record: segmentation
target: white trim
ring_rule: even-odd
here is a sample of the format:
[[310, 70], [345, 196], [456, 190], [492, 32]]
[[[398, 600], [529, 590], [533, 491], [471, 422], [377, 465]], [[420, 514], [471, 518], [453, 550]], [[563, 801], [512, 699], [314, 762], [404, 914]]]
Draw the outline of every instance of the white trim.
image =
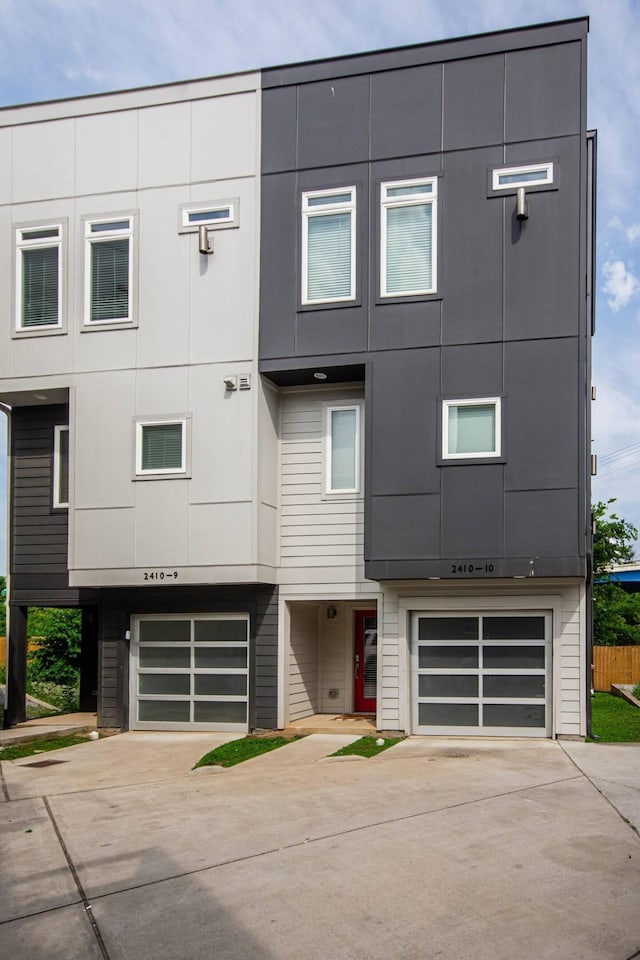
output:
[[[182, 477], [186, 476], [188, 471], [187, 458], [188, 445], [187, 438], [188, 416], [169, 418], [160, 417], [154, 418], [143, 418], [135, 420], [135, 477], [168, 477], [173, 476]], [[181, 466], [177, 468], [144, 469], [142, 465], [142, 442], [144, 428], [148, 426], [161, 426], [181, 423]]]
[[[63, 329], [63, 251], [64, 229], [62, 221], [45, 223], [39, 223], [19, 226], [15, 228], [15, 334], [38, 334], [36, 333]], [[28, 250], [51, 249], [57, 249], [58, 283], [57, 321], [55, 323], [37, 324], [30, 326], [24, 326], [22, 286], [23, 274], [23, 253]], [[31, 238], [25, 235], [57, 230], [57, 236], [39, 238]]]
[[[84, 228], [84, 292], [83, 323], [84, 329], [96, 329], [116, 326], [133, 325], [134, 283], [134, 260], [135, 216], [132, 212], [119, 215], [99, 216], [83, 218]], [[92, 248], [94, 244], [128, 238], [128, 293], [127, 316], [100, 320], [91, 320], [92, 253]], [[111, 223], [118, 225], [127, 221], [127, 227], [116, 226], [112, 229], [92, 231], [93, 225], [107, 225]]]
[[[360, 494], [361, 484], [361, 404], [346, 404], [336, 403], [325, 405], [324, 410], [323, 437], [324, 467], [324, 483], [323, 487], [324, 495], [334, 498], [346, 495]], [[355, 411], [355, 462], [354, 466], [355, 478], [355, 486], [351, 488], [335, 488], [331, 487], [333, 445], [332, 440], [332, 414], [337, 411], [351, 411]]]
[[[53, 508], [69, 508], [69, 500], [63, 501], [59, 499], [61, 474], [60, 467], [61, 463], [60, 448], [60, 438], [62, 433], [69, 433], [69, 425], [54, 425], [53, 472]], [[67, 456], [68, 460], [68, 473], [69, 469], [70, 459], [68, 450]]]
[[[502, 439], [501, 434], [501, 397], [487, 397], [483, 398], [442, 400], [442, 460], [460, 460], [475, 459], [501, 456]], [[456, 453], [449, 452], [449, 411], [451, 407], [468, 406], [484, 406], [493, 404], [494, 408], [494, 428], [495, 442], [493, 450]]]
[[[380, 225], [380, 297], [390, 298], [432, 294], [437, 293], [437, 177], [428, 177], [408, 180], [386, 181], [380, 184], [380, 204], [381, 208]], [[432, 284], [429, 288], [416, 289], [390, 292], [386, 290], [387, 280], [387, 211], [392, 208], [428, 205], [432, 206], [431, 269]], [[388, 196], [389, 189], [422, 186], [430, 185], [431, 189], [419, 194], [409, 194], [405, 196], [393, 197]]]
[[[239, 226], [239, 198], [234, 198], [205, 202], [181, 204], [179, 208], [179, 221], [178, 228], [180, 233], [196, 232], [200, 226], [204, 225], [211, 229], [221, 229]], [[208, 214], [224, 213], [224, 216], [218, 216], [204, 217], [193, 220], [188, 219], [191, 214]]]
[[[492, 189], [498, 191], [515, 190], [520, 187], [530, 188], [547, 185], [552, 185], [554, 180], [554, 166], [552, 161], [547, 162], [498, 168], [492, 170]], [[539, 172], [544, 175], [538, 179], [530, 180], [522, 177], [527, 174]], [[500, 183], [500, 178], [506, 176], [513, 178], [509, 183]]]
[[[303, 305], [354, 301], [356, 296], [356, 185], [350, 186], [303, 192], [302, 197], [301, 289], [301, 301]], [[350, 213], [351, 260], [350, 267], [350, 292], [346, 296], [330, 298], [309, 298], [308, 291], [308, 224], [312, 218], [339, 214]], [[310, 206], [308, 200], [317, 198], [337, 196], [343, 194], [350, 194], [350, 199], [339, 202], [319, 204]]]

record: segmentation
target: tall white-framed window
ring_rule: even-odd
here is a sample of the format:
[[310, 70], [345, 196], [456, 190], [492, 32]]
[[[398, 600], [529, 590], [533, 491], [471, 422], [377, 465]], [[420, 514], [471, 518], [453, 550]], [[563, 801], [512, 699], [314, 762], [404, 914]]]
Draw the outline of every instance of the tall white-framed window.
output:
[[135, 422], [135, 473], [137, 477], [155, 477], [186, 476], [188, 471], [188, 429], [189, 419], [185, 417], [162, 419], [140, 419]]
[[501, 455], [501, 399], [497, 397], [486, 398], [451, 400], [444, 400], [442, 404], [442, 439], [443, 443], [442, 458], [446, 460], [497, 457]]
[[385, 182], [381, 184], [381, 244], [380, 265], [382, 297], [392, 297], [431, 294], [436, 292], [437, 286], [437, 177]]
[[115, 324], [133, 324], [133, 290], [134, 216], [126, 216], [106, 218], [92, 218], [84, 220], [85, 258], [85, 288], [84, 323], [86, 328]]
[[62, 328], [63, 260], [62, 254], [63, 236], [63, 224], [59, 222], [16, 228], [15, 326], [16, 332], [58, 330]]
[[308, 192], [302, 194], [302, 304], [330, 302], [340, 302], [354, 300], [356, 295], [356, 186]]
[[55, 425], [54, 430], [53, 467], [52, 475], [53, 479], [53, 508], [65, 508], [69, 506], [69, 427], [65, 425]]
[[324, 492], [329, 495], [356, 494], [360, 492], [361, 456], [361, 408], [359, 404], [337, 404], [325, 407], [324, 437], [325, 467], [325, 475]]
[[513, 191], [520, 187], [532, 187], [552, 185], [554, 181], [554, 165], [552, 161], [547, 162], [498, 168], [494, 168], [492, 172], [492, 190], [508, 190]]

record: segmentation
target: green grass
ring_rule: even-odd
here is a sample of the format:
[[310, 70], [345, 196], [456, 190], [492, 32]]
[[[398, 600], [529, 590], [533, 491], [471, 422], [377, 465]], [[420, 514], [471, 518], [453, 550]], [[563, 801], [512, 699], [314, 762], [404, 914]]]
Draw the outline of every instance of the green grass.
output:
[[194, 769], [205, 766], [217, 765], [225, 767], [230, 767], [265, 753], [284, 746], [293, 741], [302, 738], [298, 736], [291, 738], [279, 736], [258, 737], [248, 736], [243, 738], [229, 742], [218, 747], [206, 754], [195, 764]]
[[640, 709], [634, 706], [622, 698], [605, 693], [596, 693], [592, 700], [592, 730], [601, 742], [633, 742], [640, 741]]
[[637, 699], [640, 700], [640, 683], [639, 683], [634, 686], [634, 687], [632, 691], [632, 695]]
[[[364, 736], [359, 739], [335, 752], [330, 756], [360, 756], [368, 758], [376, 755], [400, 742], [403, 738], [377, 738], [373, 736]], [[385, 739], [382, 745], [377, 744], [377, 739]]]
[[87, 735], [70, 735], [63, 737], [58, 737], [47, 739], [43, 739], [8, 746], [0, 747], [0, 760], [14, 760], [32, 756], [79, 744], [88, 742]]

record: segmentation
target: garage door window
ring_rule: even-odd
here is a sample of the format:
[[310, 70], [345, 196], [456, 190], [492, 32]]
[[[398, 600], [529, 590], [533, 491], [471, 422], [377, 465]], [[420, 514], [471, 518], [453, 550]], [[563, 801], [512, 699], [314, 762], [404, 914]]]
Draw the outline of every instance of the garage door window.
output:
[[470, 617], [445, 617], [422, 615], [414, 617], [413, 664], [414, 730], [419, 733], [508, 735], [546, 735], [550, 722], [550, 615], [485, 615]]
[[230, 615], [221, 616], [138, 618], [134, 632], [134, 657], [137, 667], [133, 671], [135, 687], [133, 691], [134, 715], [132, 725], [144, 729], [210, 728], [247, 730], [248, 717], [248, 667], [249, 621], [247, 615]]

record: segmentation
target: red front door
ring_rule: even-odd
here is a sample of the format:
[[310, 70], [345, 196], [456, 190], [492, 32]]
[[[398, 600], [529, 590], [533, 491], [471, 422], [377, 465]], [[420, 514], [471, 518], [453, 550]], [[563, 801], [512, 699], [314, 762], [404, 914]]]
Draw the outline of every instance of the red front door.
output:
[[354, 669], [354, 712], [376, 713], [377, 646], [377, 616], [375, 611], [356, 611], [355, 618]]

